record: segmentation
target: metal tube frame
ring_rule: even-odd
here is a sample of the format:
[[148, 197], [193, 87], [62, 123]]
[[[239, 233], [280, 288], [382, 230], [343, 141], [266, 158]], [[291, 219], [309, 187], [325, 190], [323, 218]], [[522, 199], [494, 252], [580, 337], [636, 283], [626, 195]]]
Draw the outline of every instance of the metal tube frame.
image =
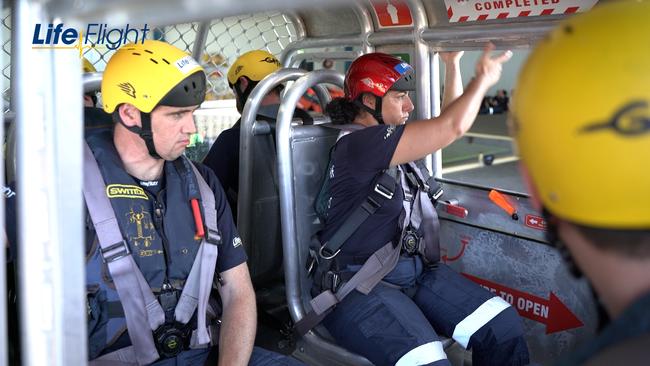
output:
[[318, 70], [309, 73], [296, 81], [287, 92], [280, 107], [276, 127], [276, 140], [278, 153], [277, 166], [279, 181], [280, 205], [282, 228], [286, 293], [289, 312], [294, 321], [301, 319], [305, 313], [301, 299], [300, 282], [298, 274], [302, 269], [299, 263], [299, 255], [294, 206], [295, 202], [295, 195], [293, 183], [294, 171], [291, 157], [292, 131], [291, 121], [298, 101], [308, 88], [320, 83], [328, 83], [343, 87], [344, 75], [331, 70]]
[[203, 21], [205, 22], [200, 22], [196, 34], [192, 52], [192, 57], [196, 60], [200, 62], [201, 56], [203, 55], [204, 47], [208, 34], [211, 22], [209, 21]]
[[16, 114], [18, 158], [17, 203], [19, 248], [18, 259], [21, 313], [21, 333], [23, 365], [81, 365], [87, 363], [87, 351], [83, 225], [83, 205], [80, 193], [82, 186], [82, 135], [68, 132], [82, 130], [82, 94], [79, 58], [75, 53], [49, 49], [34, 51], [24, 45], [31, 44], [34, 24], [52, 22], [42, 4], [23, 0], [14, 2], [13, 44], [19, 45], [12, 54], [15, 73], [11, 76], [16, 85], [29, 87], [15, 88], [12, 99]]
[[[307, 74], [305, 70], [290, 68], [285, 68], [277, 71], [269, 75], [259, 82], [251, 92], [246, 102], [241, 116], [240, 133], [239, 185], [238, 190], [237, 217], [238, 229], [243, 242], [247, 247], [251, 242], [251, 238], [250, 234], [252, 225], [250, 221], [252, 217], [252, 201], [251, 203], [253, 172], [252, 141], [253, 137], [256, 133], [255, 128], [255, 119], [260, 106], [265, 96], [274, 88], [278, 85], [288, 81], [295, 80]], [[314, 89], [321, 103], [328, 104], [330, 99], [329, 92], [321, 85], [316, 85]]]

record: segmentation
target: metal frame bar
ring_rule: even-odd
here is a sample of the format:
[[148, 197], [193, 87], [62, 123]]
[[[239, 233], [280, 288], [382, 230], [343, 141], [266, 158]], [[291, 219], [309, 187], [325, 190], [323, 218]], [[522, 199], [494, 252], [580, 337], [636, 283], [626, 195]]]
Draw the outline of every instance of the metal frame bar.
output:
[[52, 50], [34, 51], [24, 45], [31, 45], [33, 24], [50, 22], [50, 18], [41, 4], [21, 0], [14, 3], [15, 17], [13, 43], [21, 46], [15, 48], [13, 56], [16, 67], [12, 78], [16, 85], [28, 86], [13, 91], [16, 116], [18, 157], [18, 185], [17, 189], [19, 233], [18, 277], [20, 284], [22, 355], [24, 365], [80, 365], [86, 363], [87, 355], [83, 229], [83, 205], [80, 193], [82, 186], [82, 134], [69, 134], [69, 131], [82, 131], [82, 94], [79, 58], [75, 53]]
[[[240, 135], [239, 183], [238, 192], [238, 213], [237, 218], [238, 230], [245, 246], [251, 243], [252, 211], [252, 182], [254, 178], [253, 173], [252, 141], [255, 134], [254, 128], [255, 119], [263, 98], [276, 86], [285, 82], [295, 80], [307, 74], [307, 72], [300, 69], [286, 68], [269, 75], [259, 82], [257, 86], [252, 90], [246, 102], [241, 116]], [[313, 87], [322, 103], [326, 105], [330, 99], [329, 93], [323, 85], [318, 85]]]
[[203, 21], [205, 22], [200, 22], [196, 34], [192, 52], [192, 57], [196, 60], [200, 62], [201, 58], [203, 54], [205, 43], [207, 39], [209, 28], [210, 30], [211, 21]]
[[299, 263], [298, 240], [296, 234], [296, 223], [294, 215], [295, 195], [293, 183], [294, 170], [291, 155], [292, 128], [291, 122], [297, 102], [307, 89], [319, 83], [329, 83], [343, 87], [344, 75], [331, 70], [318, 70], [309, 73], [296, 81], [287, 92], [281, 105], [277, 119], [276, 132], [276, 139], [278, 154], [277, 166], [278, 171], [283, 244], [285, 277], [287, 301], [289, 311], [294, 321], [301, 319], [305, 313], [301, 299], [300, 284], [298, 273], [302, 269]]

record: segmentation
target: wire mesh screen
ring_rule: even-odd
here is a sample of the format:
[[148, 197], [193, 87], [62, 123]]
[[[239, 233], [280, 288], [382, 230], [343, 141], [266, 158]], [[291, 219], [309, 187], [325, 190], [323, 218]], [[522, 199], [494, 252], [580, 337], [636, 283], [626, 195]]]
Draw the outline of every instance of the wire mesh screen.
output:
[[10, 60], [11, 52], [11, 12], [9, 8], [3, 8], [2, 15], [2, 29], [0, 33], [2, 34], [2, 48], [3, 52], [2, 57], [2, 74], [4, 79], [3, 95], [3, 112], [7, 112], [10, 108], [10, 88], [11, 66]]
[[[275, 12], [231, 17], [215, 20], [211, 23], [200, 62], [204, 65], [208, 78], [209, 89], [206, 100], [229, 99], [234, 97], [228, 86], [226, 75], [229, 66], [241, 53], [255, 49], [264, 49], [278, 56], [287, 45], [296, 39], [295, 27], [287, 17], [280, 13]], [[199, 25], [199, 23], [189, 23], [153, 28], [147, 34], [147, 38], [164, 40], [191, 54]], [[3, 91], [4, 111], [9, 109], [10, 96], [11, 36], [11, 9], [4, 7], [2, 22], [3, 67], [2, 72], [5, 79], [5, 87]], [[93, 64], [97, 71], [103, 71], [108, 60], [115, 51], [104, 47], [84, 47], [83, 56]]]

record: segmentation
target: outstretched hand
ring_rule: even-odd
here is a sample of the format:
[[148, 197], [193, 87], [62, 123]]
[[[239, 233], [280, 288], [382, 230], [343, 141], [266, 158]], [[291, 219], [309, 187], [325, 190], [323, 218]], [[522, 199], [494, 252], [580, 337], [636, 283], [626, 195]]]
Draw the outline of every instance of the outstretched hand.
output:
[[489, 42], [485, 47], [482, 55], [477, 62], [476, 67], [476, 77], [480, 82], [485, 84], [488, 88], [496, 84], [500, 78], [502, 70], [502, 64], [508, 61], [512, 56], [512, 52], [508, 50], [496, 56], [491, 56], [491, 52], [495, 49], [495, 45], [493, 43]]

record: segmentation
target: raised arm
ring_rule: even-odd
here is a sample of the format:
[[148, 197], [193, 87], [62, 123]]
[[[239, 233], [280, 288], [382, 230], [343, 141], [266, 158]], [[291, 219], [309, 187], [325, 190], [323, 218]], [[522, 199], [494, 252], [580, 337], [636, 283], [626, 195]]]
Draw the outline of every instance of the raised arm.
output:
[[254, 293], [246, 263], [241, 264], [222, 273], [223, 282], [219, 290], [222, 300], [223, 312], [219, 343], [219, 360], [218, 365], [239, 366], [247, 366], [252, 352], [255, 337], [257, 317]]
[[510, 59], [512, 54], [509, 50], [494, 57], [489, 56], [495, 47], [492, 43], [487, 43], [483, 54], [479, 59], [476, 66], [476, 74], [474, 78], [468, 85], [464, 93], [443, 110], [439, 117], [432, 119], [415, 121], [407, 124], [391, 160], [390, 166], [397, 165], [420, 159], [450, 144], [465, 133], [472, 125], [476, 117], [486, 91], [498, 81], [500, 77], [503, 63]]
[[442, 52], [438, 54], [445, 65], [444, 93], [443, 96], [441, 110], [444, 110], [463, 93], [463, 89], [462, 78], [460, 70], [460, 61], [465, 51], [457, 51], [453, 52]]

